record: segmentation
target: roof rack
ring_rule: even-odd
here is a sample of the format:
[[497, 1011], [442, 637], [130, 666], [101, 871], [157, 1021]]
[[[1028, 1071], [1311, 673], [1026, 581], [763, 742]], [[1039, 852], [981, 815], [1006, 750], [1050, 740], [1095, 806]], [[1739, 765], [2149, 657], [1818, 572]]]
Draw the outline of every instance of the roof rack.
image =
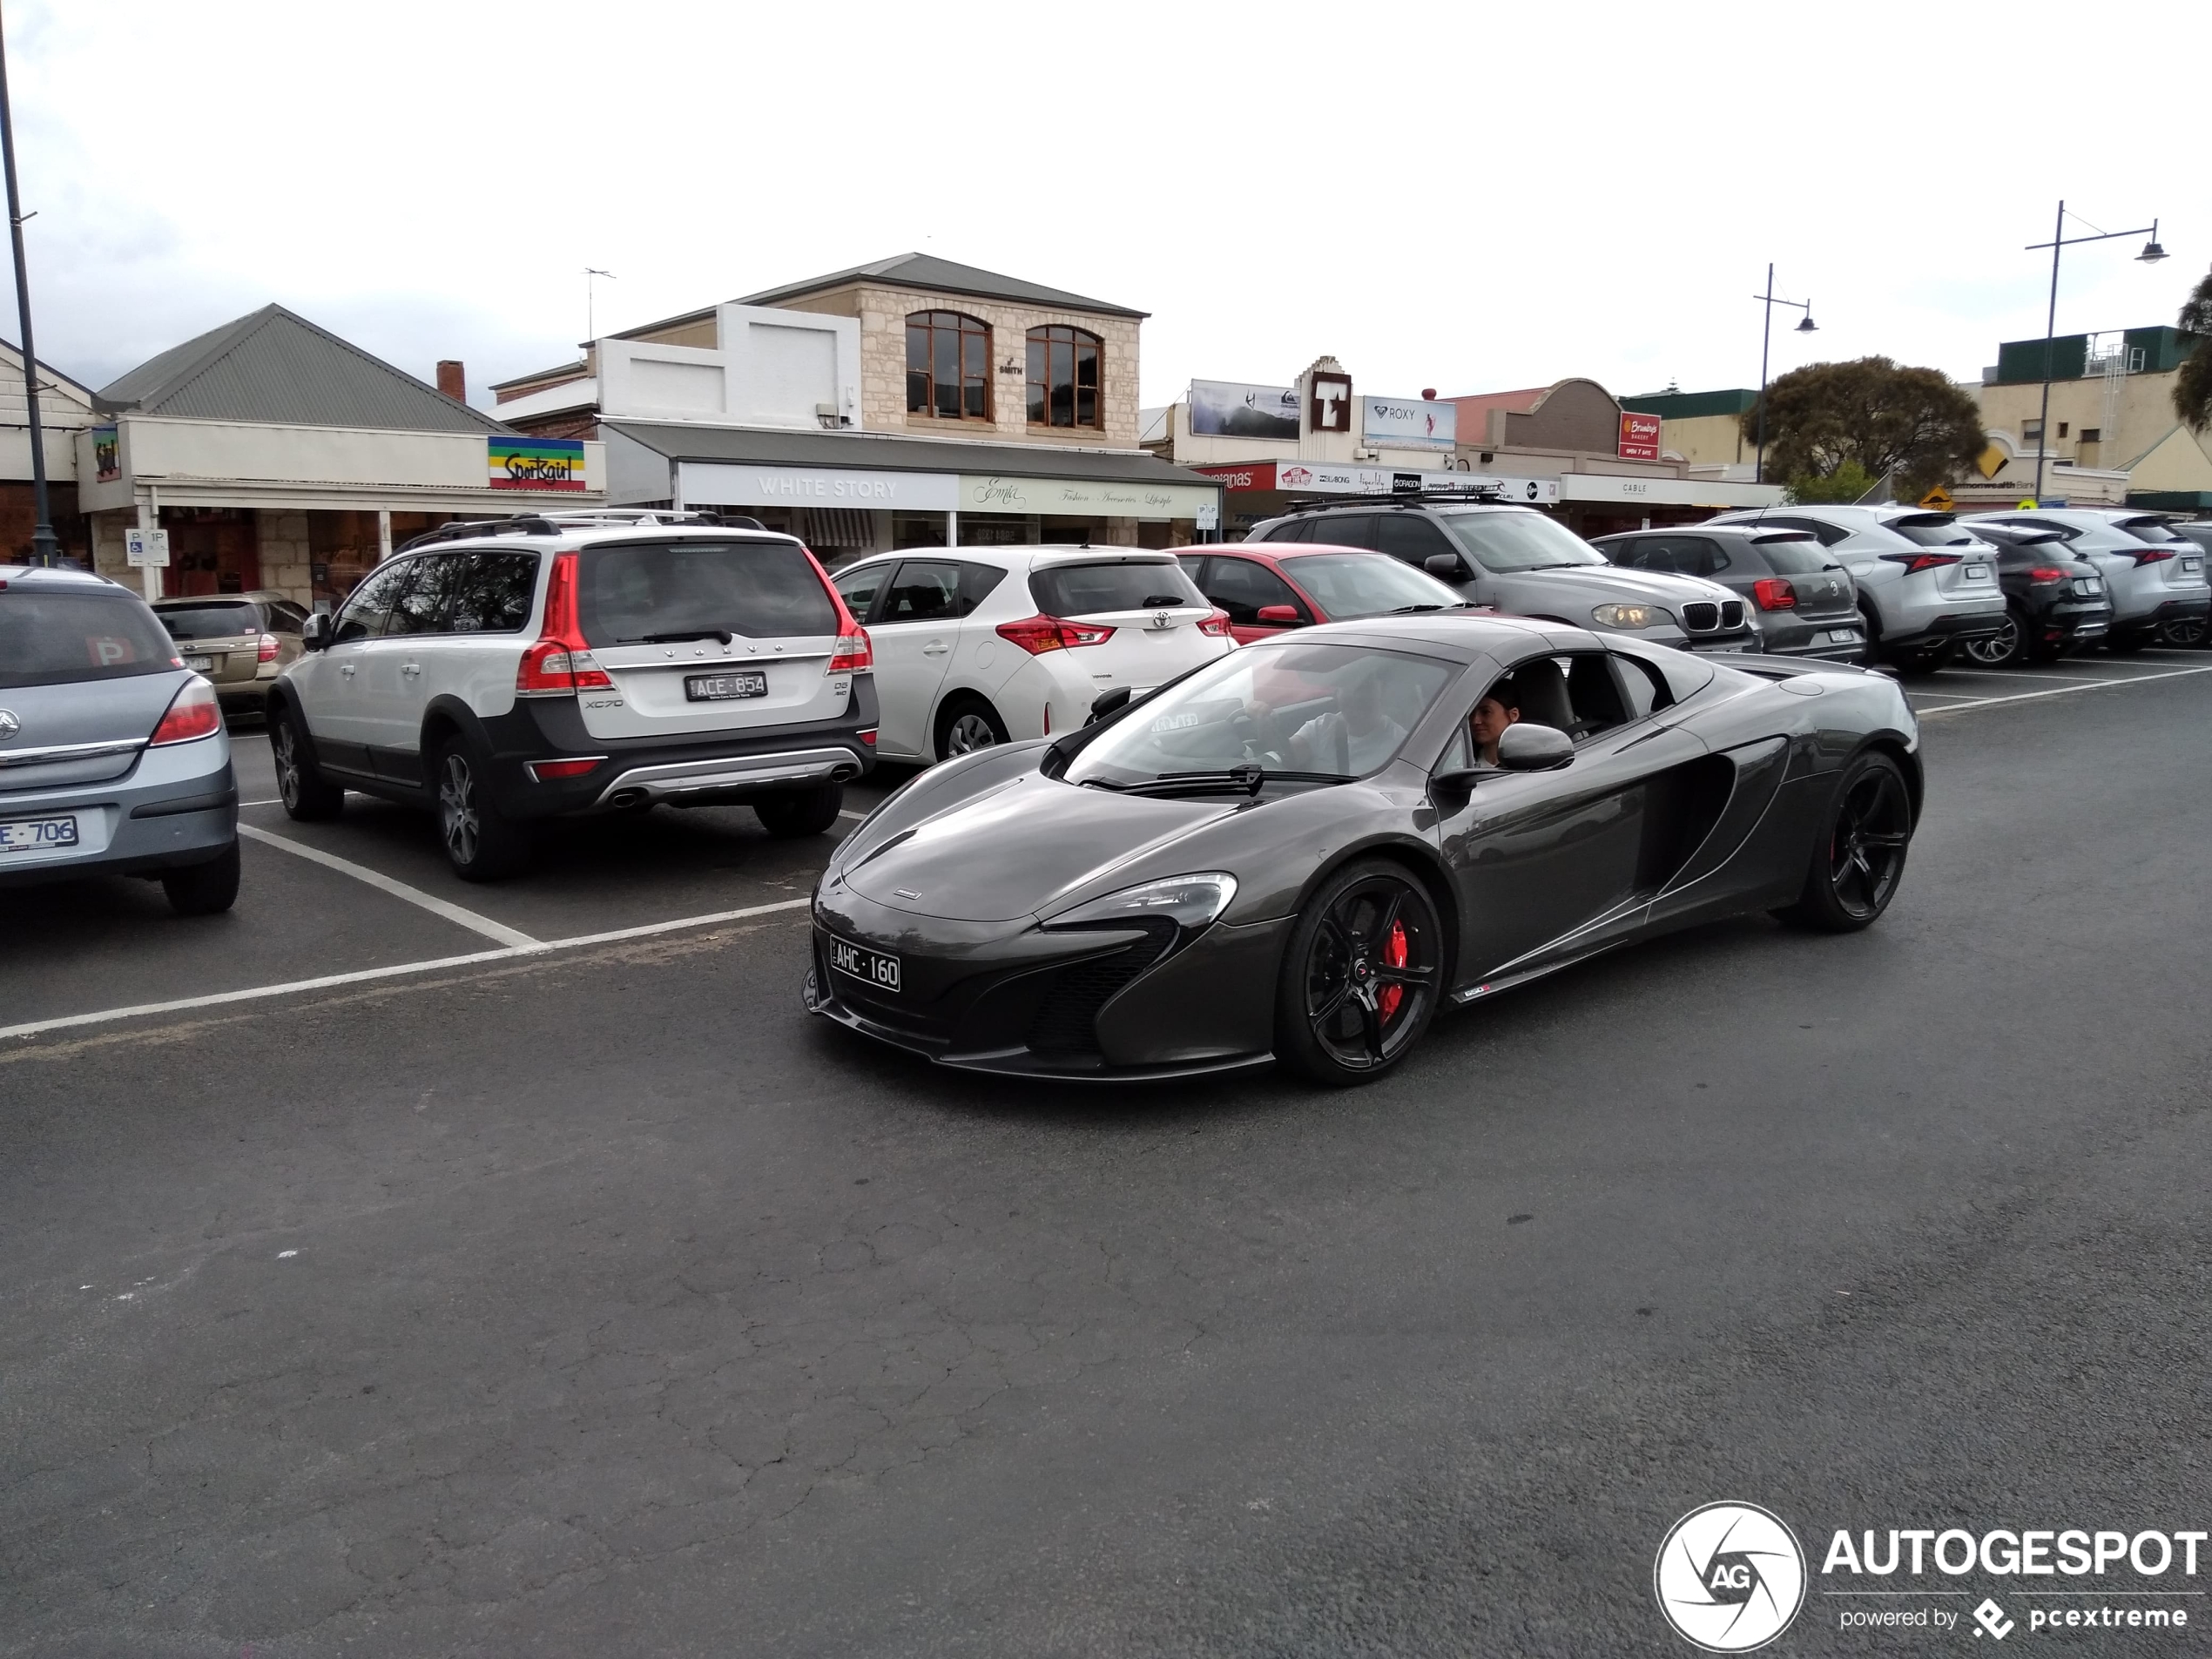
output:
[[1464, 489], [1439, 489], [1359, 495], [1333, 495], [1319, 499], [1292, 504], [1285, 509], [1286, 515], [1344, 506], [1416, 505], [1429, 502], [1452, 502], [1492, 504], [1513, 504], [1497, 486], [1483, 486]]
[[397, 553], [452, 540], [508, 535], [556, 536], [573, 528], [591, 526], [634, 527], [666, 524], [766, 530], [762, 522], [750, 516], [709, 511], [658, 509], [593, 509], [517, 515], [509, 518], [455, 521], [413, 537], [394, 550]]

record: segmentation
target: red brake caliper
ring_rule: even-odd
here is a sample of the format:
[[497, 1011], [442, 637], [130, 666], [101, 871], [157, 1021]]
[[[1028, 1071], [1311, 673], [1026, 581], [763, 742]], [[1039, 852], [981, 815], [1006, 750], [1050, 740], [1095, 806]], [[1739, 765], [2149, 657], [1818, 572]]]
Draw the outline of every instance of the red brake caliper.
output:
[[[1406, 967], [1408, 958], [1408, 947], [1402, 921], [1395, 921], [1382, 954], [1385, 964], [1395, 968]], [[1403, 988], [1394, 983], [1382, 988], [1377, 997], [1377, 1007], [1383, 1020], [1387, 1021], [1393, 1015], [1403, 998]]]

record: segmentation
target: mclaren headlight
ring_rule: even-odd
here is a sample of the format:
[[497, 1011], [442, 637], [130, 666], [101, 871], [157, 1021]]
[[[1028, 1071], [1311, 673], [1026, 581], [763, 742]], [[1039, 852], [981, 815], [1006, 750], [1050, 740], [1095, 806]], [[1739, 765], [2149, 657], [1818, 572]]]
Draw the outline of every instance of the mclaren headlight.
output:
[[1673, 624], [1674, 618], [1666, 609], [1655, 605], [1628, 604], [1607, 604], [1595, 607], [1592, 613], [1594, 623], [1602, 627], [1628, 631], [1638, 631]]
[[1142, 884], [1092, 900], [1042, 924], [1049, 928], [1109, 927], [1118, 923], [1136, 923], [1155, 916], [1166, 916], [1187, 932], [1207, 926], [1226, 910], [1238, 889], [1235, 877], [1226, 873], [1214, 872], [1184, 875]]

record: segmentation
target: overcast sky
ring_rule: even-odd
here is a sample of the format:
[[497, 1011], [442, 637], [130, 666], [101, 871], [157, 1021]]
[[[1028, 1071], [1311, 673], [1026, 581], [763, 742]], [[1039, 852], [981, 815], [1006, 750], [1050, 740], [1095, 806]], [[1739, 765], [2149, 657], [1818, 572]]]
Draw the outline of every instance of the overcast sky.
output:
[[2004, 341], [2042, 333], [2051, 220], [2059, 196], [2107, 230], [2162, 220], [2165, 264], [2135, 264], [2136, 240], [2068, 251], [2058, 307], [2060, 333], [2168, 322], [2212, 256], [2212, 211], [2194, 8], [2127, 0], [2061, 5], [1485, 4], [774, 4], [378, 0], [373, 6], [228, 0], [7, 0], [8, 48], [40, 354], [96, 388], [154, 353], [273, 299], [426, 379], [442, 355], [465, 359], [474, 401], [492, 381], [572, 358], [585, 326], [583, 266], [599, 266], [603, 332], [913, 248], [1144, 309], [1143, 401], [1170, 401], [1193, 377], [1280, 382], [1328, 352], [1372, 393], [1478, 393], [1589, 374], [1619, 393], [1756, 384], [1765, 263], [1785, 294], [1812, 300], [1821, 333], [1801, 337], [1777, 310], [1773, 368], [1878, 352], [1971, 378]]

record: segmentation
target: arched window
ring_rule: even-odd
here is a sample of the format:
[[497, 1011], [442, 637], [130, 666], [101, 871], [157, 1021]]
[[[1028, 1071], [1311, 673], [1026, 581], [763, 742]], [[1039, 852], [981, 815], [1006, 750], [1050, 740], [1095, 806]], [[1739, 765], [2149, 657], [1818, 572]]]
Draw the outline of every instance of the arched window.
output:
[[913, 314], [907, 318], [907, 408], [910, 414], [922, 414], [945, 419], [991, 421], [989, 377], [991, 349], [988, 327], [978, 320], [952, 312], [934, 311]]
[[1065, 325], [1031, 328], [1028, 334], [1028, 421], [1030, 425], [1066, 428], [1103, 428], [1102, 341], [1098, 335]]

